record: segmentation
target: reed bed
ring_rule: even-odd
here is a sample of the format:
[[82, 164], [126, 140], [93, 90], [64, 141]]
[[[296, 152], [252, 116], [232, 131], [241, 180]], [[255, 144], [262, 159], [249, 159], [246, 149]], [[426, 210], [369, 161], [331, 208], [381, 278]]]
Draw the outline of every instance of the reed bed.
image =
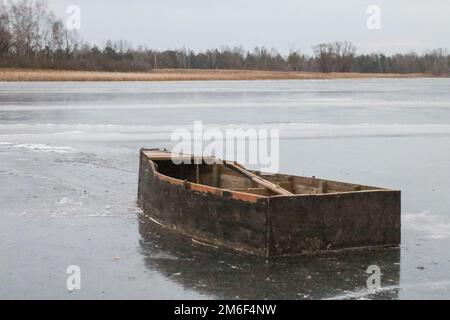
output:
[[156, 70], [149, 72], [112, 72], [90, 71], [52, 70], [0, 68], [0, 81], [198, 81], [221, 80], [276, 80], [309, 79], [313, 80], [330, 79], [348, 79], [371, 78], [407, 78], [426, 77], [431, 76], [426, 74], [381, 74], [359, 73], [331, 73], [297, 72], [263, 71], [241, 70], [192, 70], [166, 69]]

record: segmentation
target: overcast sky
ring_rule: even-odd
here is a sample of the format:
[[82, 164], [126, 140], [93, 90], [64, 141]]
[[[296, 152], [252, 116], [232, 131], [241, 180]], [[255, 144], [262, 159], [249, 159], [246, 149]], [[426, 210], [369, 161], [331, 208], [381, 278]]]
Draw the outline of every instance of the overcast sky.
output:
[[[66, 9], [70, 5], [78, 5], [81, 10], [81, 28], [80, 33], [83, 39], [92, 43], [103, 44], [107, 39], [131, 41], [134, 45], [143, 44], [156, 49], [171, 49], [184, 47], [200, 50], [226, 45], [231, 47], [241, 45], [246, 49], [262, 45], [286, 53], [292, 45], [306, 53], [310, 53], [311, 46], [318, 43], [339, 40], [349, 40], [356, 44], [359, 52], [381, 52], [390, 53], [414, 50], [420, 53], [428, 49], [438, 47], [450, 48], [450, 0], [312, 0], [306, 1], [294, 0], [49, 0], [49, 6], [61, 17], [67, 17]], [[366, 25], [369, 15], [365, 12], [370, 5], [378, 5], [381, 10], [381, 30], [369, 30]]]

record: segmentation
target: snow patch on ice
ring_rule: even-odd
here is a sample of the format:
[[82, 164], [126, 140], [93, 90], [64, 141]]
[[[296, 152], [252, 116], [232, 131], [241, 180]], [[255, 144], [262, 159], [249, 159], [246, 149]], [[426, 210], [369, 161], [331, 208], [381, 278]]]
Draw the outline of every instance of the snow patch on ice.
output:
[[72, 131], [57, 132], [53, 134], [55, 135], [71, 135], [75, 134], [73, 135], [83, 134], [84, 132], [85, 131], [76, 130], [74, 130]]
[[433, 239], [443, 239], [450, 238], [450, 221], [445, 217], [428, 213], [430, 212], [422, 212], [424, 213], [412, 214], [407, 214], [402, 217], [404, 227], [417, 231], [421, 233], [425, 234], [425, 237]]
[[102, 217], [116, 217], [113, 214], [109, 213], [93, 213], [91, 214], [85, 214], [81, 216], [84, 217], [91, 218]]
[[29, 150], [43, 152], [66, 153], [77, 151], [77, 149], [67, 146], [54, 146], [46, 144], [15, 144], [17, 145], [13, 145], [13, 147], [18, 148], [28, 149]]
[[58, 203], [58, 204], [62, 204], [63, 205], [68, 203], [69, 201], [67, 197], [65, 197], [61, 199]]

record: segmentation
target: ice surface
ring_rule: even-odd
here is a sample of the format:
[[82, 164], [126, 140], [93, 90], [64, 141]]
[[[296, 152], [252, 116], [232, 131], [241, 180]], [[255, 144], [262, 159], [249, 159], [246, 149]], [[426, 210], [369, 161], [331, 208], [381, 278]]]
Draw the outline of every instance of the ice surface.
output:
[[[0, 298], [236, 298], [392, 298], [450, 298], [450, 286], [447, 280], [450, 269], [450, 118], [450, 79], [371, 79], [373, 80], [196, 82], [131, 83], [0, 83], [0, 257]], [[192, 129], [193, 121], [201, 121], [209, 128], [224, 130], [228, 128], [280, 129], [280, 172], [321, 177], [402, 190], [402, 248], [398, 252], [364, 253], [316, 258], [289, 259], [267, 264], [256, 259], [209, 251], [188, 241], [146, 230], [147, 226], [139, 222], [139, 210], [136, 205], [138, 152], [141, 147], [171, 148], [170, 134], [177, 128]], [[383, 289], [372, 296], [365, 291], [366, 269], [370, 264], [379, 264], [384, 275], [382, 279]], [[70, 293], [65, 289], [65, 267], [77, 263], [83, 270], [83, 289]]]

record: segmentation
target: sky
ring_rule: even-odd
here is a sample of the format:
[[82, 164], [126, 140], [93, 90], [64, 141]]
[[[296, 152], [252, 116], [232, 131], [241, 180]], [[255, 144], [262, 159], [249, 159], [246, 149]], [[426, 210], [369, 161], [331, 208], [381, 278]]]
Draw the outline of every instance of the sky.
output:
[[[64, 19], [70, 18], [67, 9], [71, 4], [80, 7], [81, 28], [79, 32], [83, 40], [101, 45], [107, 40], [128, 40], [135, 46], [142, 44], [155, 49], [175, 49], [184, 47], [196, 50], [205, 50], [210, 48], [242, 46], [246, 49], [251, 49], [256, 46], [264, 46], [277, 49], [280, 53], [288, 53], [291, 48], [307, 54], [311, 53], [311, 47], [318, 43], [347, 40], [353, 42], [361, 53], [376, 52], [391, 53], [415, 51], [421, 53], [427, 50], [440, 47], [450, 49], [450, 0], [314, 0], [305, 1], [297, 0], [48, 0], [49, 7], [60, 17]], [[375, 4], [380, 10], [379, 15], [371, 11], [368, 15], [367, 8]], [[368, 19], [372, 29], [367, 28]]]

